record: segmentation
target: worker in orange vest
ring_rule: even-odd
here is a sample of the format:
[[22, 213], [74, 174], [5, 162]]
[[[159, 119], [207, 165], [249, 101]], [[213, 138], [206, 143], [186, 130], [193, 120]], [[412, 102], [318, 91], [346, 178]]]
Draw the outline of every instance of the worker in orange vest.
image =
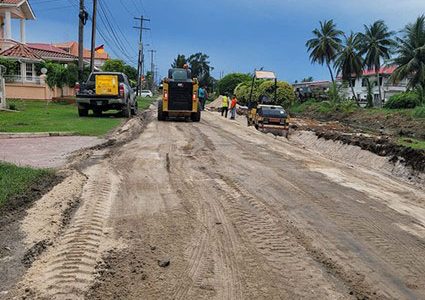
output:
[[237, 103], [237, 99], [235, 95], [233, 95], [230, 105], [231, 114], [231, 118], [230, 119], [234, 120], [236, 116], [236, 109]]

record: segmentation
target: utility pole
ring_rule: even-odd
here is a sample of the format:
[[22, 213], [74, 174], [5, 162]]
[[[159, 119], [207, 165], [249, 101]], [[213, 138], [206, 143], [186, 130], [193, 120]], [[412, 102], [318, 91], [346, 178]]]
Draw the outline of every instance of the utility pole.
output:
[[96, 33], [96, 28], [97, 8], [97, 0], [93, 0], [93, 4], [92, 21], [92, 32], [91, 49], [90, 68], [91, 72], [95, 71], [94, 70], [95, 51]]
[[156, 50], [149, 50], [149, 51], [151, 54], [151, 77], [152, 75], [151, 89], [153, 89], [155, 80], [155, 76], [154, 61], [154, 53], [156, 53]]
[[80, 0], [79, 3], [79, 24], [78, 41], [79, 39], [78, 46], [78, 81], [81, 85], [83, 78], [84, 66], [83, 53], [84, 49], [83, 45], [84, 37], [84, 27], [87, 21], [88, 15], [85, 9], [84, 4], [84, 0]]
[[144, 59], [143, 48], [143, 30], [150, 30], [150, 28], [147, 28], [143, 27], [144, 20], [145, 21], [150, 21], [150, 19], [147, 19], [142, 16], [139, 18], [133, 18], [136, 20], [140, 20], [140, 27], [133, 27], [140, 30], [139, 41], [138, 65], [137, 70], [138, 79], [137, 81], [136, 94], [138, 97], [141, 85], [141, 77], [143, 74], [143, 70], [142, 72]]

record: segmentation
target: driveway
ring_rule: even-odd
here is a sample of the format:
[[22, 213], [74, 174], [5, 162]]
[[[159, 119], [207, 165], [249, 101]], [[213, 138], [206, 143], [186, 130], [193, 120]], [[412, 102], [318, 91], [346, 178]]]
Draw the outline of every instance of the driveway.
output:
[[94, 146], [103, 142], [105, 140], [95, 137], [71, 136], [64, 137], [46, 137], [20, 138], [0, 139], [0, 161], [4, 161], [23, 166], [29, 166], [43, 168], [55, 168], [63, 166], [66, 162], [68, 156], [73, 152], [80, 149]]

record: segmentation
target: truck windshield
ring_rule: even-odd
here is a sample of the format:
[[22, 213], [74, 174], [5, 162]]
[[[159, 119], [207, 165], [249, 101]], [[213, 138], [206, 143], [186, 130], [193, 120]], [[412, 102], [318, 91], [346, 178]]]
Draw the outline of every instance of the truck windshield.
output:
[[280, 108], [262, 108], [261, 112], [262, 116], [266, 117], [275, 118], [286, 118], [287, 116], [287, 114], [285, 110]]
[[189, 79], [188, 76], [188, 72], [185, 70], [173, 70], [172, 75], [172, 79], [177, 80], [185, 80]]

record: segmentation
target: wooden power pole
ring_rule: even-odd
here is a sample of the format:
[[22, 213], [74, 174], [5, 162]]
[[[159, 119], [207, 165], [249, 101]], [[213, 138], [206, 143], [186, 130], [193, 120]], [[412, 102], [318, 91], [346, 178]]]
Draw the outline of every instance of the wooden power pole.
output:
[[97, 9], [97, 0], [93, 0], [93, 4], [92, 21], [92, 31], [91, 48], [90, 67], [90, 71], [93, 72], [94, 70], [95, 51], [96, 35], [96, 29]]
[[142, 16], [140, 18], [136, 18], [136, 17], [133, 19], [140, 20], [140, 27], [133, 27], [140, 30], [139, 39], [139, 50], [138, 54], [137, 79], [136, 96], [138, 96], [141, 89], [141, 78], [143, 74], [142, 69], [143, 64], [144, 60], [143, 49], [143, 30], [150, 30], [150, 28], [147, 28], [143, 26], [144, 21], [150, 21], [150, 19], [147, 19]]
[[79, 3], [79, 21], [78, 42], [78, 81], [81, 85], [83, 79], [84, 65], [84, 59], [83, 55], [84, 47], [83, 43], [84, 39], [84, 27], [86, 23], [87, 19], [87, 13], [85, 10], [84, 4], [84, 0], [80, 0]]

